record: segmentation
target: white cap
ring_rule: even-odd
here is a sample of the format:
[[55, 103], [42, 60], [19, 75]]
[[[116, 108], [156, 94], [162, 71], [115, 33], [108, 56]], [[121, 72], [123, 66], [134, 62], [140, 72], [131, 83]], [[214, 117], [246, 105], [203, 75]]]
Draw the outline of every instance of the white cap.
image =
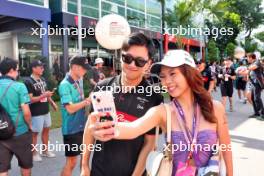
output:
[[96, 58], [95, 60], [95, 64], [105, 63], [104, 62], [102, 58], [101, 58]]
[[184, 50], [179, 49], [177, 50], [171, 50], [167, 52], [161, 62], [154, 63], [151, 68], [151, 73], [159, 74], [161, 66], [176, 67], [180, 66], [185, 64], [190, 66], [194, 68], [196, 68], [196, 65], [193, 58], [188, 52]]

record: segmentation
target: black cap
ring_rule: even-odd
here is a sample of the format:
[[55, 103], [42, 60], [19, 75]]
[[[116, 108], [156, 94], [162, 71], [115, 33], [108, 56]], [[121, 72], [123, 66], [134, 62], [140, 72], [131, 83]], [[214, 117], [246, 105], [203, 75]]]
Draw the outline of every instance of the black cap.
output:
[[35, 60], [30, 63], [30, 67], [31, 69], [38, 66], [44, 66], [44, 64], [39, 60]]
[[75, 56], [71, 58], [70, 61], [70, 65], [77, 65], [82, 66], [84, 69], [88, 70], [92, 69], [92, 68], [89, 63], [88, 60], [88, 58], [81, 56]]

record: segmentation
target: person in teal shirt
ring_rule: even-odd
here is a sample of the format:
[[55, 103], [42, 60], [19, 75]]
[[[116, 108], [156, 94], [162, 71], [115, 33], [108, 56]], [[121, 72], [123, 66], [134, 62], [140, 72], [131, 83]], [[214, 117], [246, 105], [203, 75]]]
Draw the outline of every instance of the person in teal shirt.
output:
[[91, 103], [89, 98], [85, 98], [82, 84], [81, 80], [86, 73], [92, 67], [88, 63], [88, 59], [84, 57], [76, 56], [70, 60], [70, 70], [69, 72], [62, 81], [59, 86], [59, 93], [61, 102], [62, 124], [62, 128], [63, 140], [65, 145], [65, 149], [66, 163], [62, 171], [61, 175], [72, 175], [72, 172], [76, 165], [78, 155], [80, 155], [81, 151], [80, 147], [82, 143], [83, 133], [87, 117], [85, 115], [85, 107]]
[[31, 126], [31, 115], [29, 107], [30, 100], [26, 86], [22, 83], [16, 81], [18, 74], [18, 63], [15, 59], [5, 58], [0, 64], [0, 71], [2, 75], [0, 78], [0, 92], [1, 104], [5, 110], [8, 114], [16, 128], [16, 132], [12, 138], [5, 140], [0, 140], [0, 174], [7, 175], [8, 171], [11, 167], [11, 161], [14, 154], [17, 157], [19, 166], [21, 167], [21, 173], [23, 176], [27, 176], [31, 175], [31, 168], [33, 167], [31, 146], [32, 142]]

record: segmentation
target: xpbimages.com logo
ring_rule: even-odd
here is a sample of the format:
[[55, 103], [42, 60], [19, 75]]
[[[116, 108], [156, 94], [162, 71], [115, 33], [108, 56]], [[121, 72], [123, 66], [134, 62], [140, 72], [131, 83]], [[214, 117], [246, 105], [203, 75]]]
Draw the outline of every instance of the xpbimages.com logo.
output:
[[172, 28], [164, 28], [165, 33], [163, 34], [183, 36], [189, 35], [187, 36], [213, 36], [211, 37], [215, 40], [220, 36], [218, 35], [225, 36], [229, 36], [234, 35], [234, 33], [233, 28], [214, 28], [210, 29], [205, 27], [206, 28], [198, 28], [190, 27], [189, 25], [186, 27], [184, 27], [182, 25]]
[[[41, 25], [41, 27], [37, 28], [31, 28], [32, 32], [31, 35], [39, 36], [41, 38], [46, 35], [50, 35], [48, 36], [55, 35], [61, 36], [63, 35], [74, 36], [78, 36], [79, 32], [78, 28], [74, 27], [66, 28], [62, 28], [57, 25], [55, 27], [51, 27], [49, 24], [47, 29], [45, 28]], [[86, 38], [88, 36], [94, 36], [95, 34], [95, 28], [93, 27], [89, 27], [91, 28], [81, 28], [80, 31], [81, 34], [81, 38]]]
[[154, 94], [164, 94], [168, 92], [166, 87], [164, 86], [121, 86], [113, 84], [115, 85], [111, 86], [97, 86], [96, 88], [98, 92], [101, 91], [110, 91], [114, 93], [114, 94], [125, 93], [145, 94], [147, 96], [152, 96]]
[[63, 144], [58, 141], [57, 141], [54, 143], [50, 143], [50, 141], [49, 140], [47, 145], [43, 144], [35, 144], [37, 145], [31, 144], [32, 150], [32, 151], [36, 151], [40, 153], [43, 153], [45, 151], [51, 151], [60, 152], [71, 151], [75, 152], [76, 151], [80, 151], [82, 154], [85, 151], [92, 151], [90, 152], [98, 151], [102, 151], [102, 145], [100, 144], [87, 144], [89, 145], [84, 144], [78, 145], [80, 144]]

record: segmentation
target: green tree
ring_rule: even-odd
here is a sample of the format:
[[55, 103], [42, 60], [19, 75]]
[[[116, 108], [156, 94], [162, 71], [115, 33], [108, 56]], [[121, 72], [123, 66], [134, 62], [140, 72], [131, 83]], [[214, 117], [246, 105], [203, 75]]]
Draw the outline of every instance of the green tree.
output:
[[254, 52], [258, 50], [258, 47], [256, 43], [252, 43], [252, 38], [246, 38], [245, 43], [246, 44], [242, 45], [245, 50], [247, 53], [252, 52]]
[[226, 50], [227, 56], [229, 56], [233, 57], [234, 55], [234, 51], [236, 47], [236, 45], [235, 44], [230, 42], [231, 43], [228, 43], [225, 49]]
[[262, 42], [264, 42], [264, 31], [262, 32], [260, 32], [254, 35], [254, 37], [258, 39]]
[[218, 49], [216, 45], [216, 42], [213, 40], [211, 40], [209, 41], [207, 47], [208, 45], [208, 60], [211, 61], [216, 61], [218, 58]]
[[165, 19], [169, 27], [175, 27], [180, 25], [185, 26], [186, 26], [191, 23], [191, 19], [194, 13], [196, 8], [194, 2], [195, 1], [186, 0], [178, 2], [174, 5], [173, 10], [168, 10], [168, 12], [165, 16]]
[[264, 14], [262, 6], [261, 8], [262, 0], [229, 0], [233, 11], [238, 14], [240, 15], [242, 24], [243, 24], [243, 28], [246, 30], [247, 34], [246, 38], [249, 39], [251, 35], [253, 29], [258, 27], [259, 25], [264, 23]]
[[[208, 36], [210, 38], [208, 39], [212, 39], [215, 35], [217, 35], [216, 42], [217, 46], [220, 50], [220, 55], [224, 56], [225, 49], [229, 42], [230, 43], [234, 43], [237, 41], [235, 41], [237, 37], [241, 30], [241, 24], [240, 15], [235, 13], [231, 12], [232, 8], [230, 7], [229, 7], [228, 11], [226, 11], [224, 15], [221, 19], [222, 20], [216, 20], [212, 21], [206, 20], [206, 25], [211, 31], [215, 28], [218, 29], [217, 34], [212, 35], [212, 34]], [[231, 35], [223, 35], [225, 34], [221, 33], [221, 29], [233, 30]]]

